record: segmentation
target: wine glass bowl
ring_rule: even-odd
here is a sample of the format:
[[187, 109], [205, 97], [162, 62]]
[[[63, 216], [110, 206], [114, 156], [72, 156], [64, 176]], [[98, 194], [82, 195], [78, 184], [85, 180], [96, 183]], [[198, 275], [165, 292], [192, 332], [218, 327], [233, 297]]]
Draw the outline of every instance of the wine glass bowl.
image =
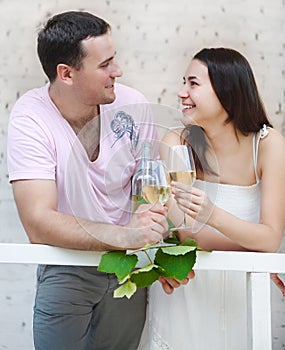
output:
[[[196, 172], [194, 159], [193, 154], [191, 148], [184, 145], [175, 145], [170, 148], [169, 151], [168, 161], [169, 175], [170, 180], [173, 181], [182, 183], [186, 185], [193, 185], [196, 179]], [[178, 227], [171, 228], [172, 231], [182, 229], [187, 229], [186, 220], [186, 214], [184, 213], [182, 226]]]
[[171, 194], [171, 188], [168, 183], [165, 165], [164, 161], [158, 160], [151, 160], [153, 161], [148, 161], [144, 172], [143, 179], [143, 186], [142, 191], [143, 197], [148, 203], [153, 204], [158, 203], [162, 205], [166, 204]]
[[189, 171], [185, 170], [186, 171], [169, 171], [169, 175], [170, 181], [173, 181], [182, 183], [188, 185], [193, 185], [196, 179], [196, 172], [193, 170]]

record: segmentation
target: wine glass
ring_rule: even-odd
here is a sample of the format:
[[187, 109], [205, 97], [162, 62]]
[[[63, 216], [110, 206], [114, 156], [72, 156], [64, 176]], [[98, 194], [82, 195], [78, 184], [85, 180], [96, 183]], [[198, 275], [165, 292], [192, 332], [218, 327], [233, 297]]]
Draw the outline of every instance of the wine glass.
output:
[[[169, 153], [168, 162], [169, 170], [169, 174], [170, 180], [182, 183], [186, 185], [191, 185], [195, 182], [196, 178], [196, 173], [195, 164], [191, 148], [184, 145], [175, 145], [170, 148]], [[188, 229], [186, 222], [186, 214], [184, 213], [182, 226], [176, 227], [170, 229], [171, 231], [184, 229]]]
[[[142, 194], [145, 201], [151, 204], [155, 204], [158, 203], [162, 205], [166, 204], [171, 194], [171, 188], [168, 181], [167, 176], [166, 167], [164, 161], [160, 160], [152, 160], [148, 161], [144, 170], [142, 184]], [[159, 241], [162, 245], [163, 240]]]

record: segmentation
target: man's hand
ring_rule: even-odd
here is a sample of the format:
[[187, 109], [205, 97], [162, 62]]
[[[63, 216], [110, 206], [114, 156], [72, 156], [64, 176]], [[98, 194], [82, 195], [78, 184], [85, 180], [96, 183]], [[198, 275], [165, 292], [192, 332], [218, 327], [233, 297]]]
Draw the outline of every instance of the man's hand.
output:
[[161, 205], [142, 204], [132, 216], [129, 224], [125, 226], [115, 225], [87, 220], [63, 213], [57, 210], [57, 191], [55, 181], [51, 180], [29, 180], [13, 182], [13, 190], [18, 210], [23, 224], [31, 242], [39, 244], [46, 244], [73, 249], [94, 250], [134, 249], [143, 247], [148, 243], [152, 244], [159, 242], [164, 233], [168, 231], [168, 226], [166, 217], [167, 213], [167, 209]]
[[180, 281], [176, 279], [174, 279], [163, 277], [159, 277], [159, 280], [165, 293], [170, 295], [171, 294], [173, 293], [174, 289], [179, 287], [182, 285], [186, 285], [189, 281], [189, 280], [194, 278], [195, 276], [195, 272], [192, 270], [191, 270], [185, 280]]
[[147, 244], [154, 244], [158, 242], [164, 238], [165, 234], [168, 230], [167, 215], [167, 208], [159, 204], [143, 204], [139, 206], [139, 207], [134, 214], [133, 214], [129, 224], [124, 227], [130, 231], [126, 230], [126, 240], [125, 244], [128, 249], [134, 249], [143, 247]]

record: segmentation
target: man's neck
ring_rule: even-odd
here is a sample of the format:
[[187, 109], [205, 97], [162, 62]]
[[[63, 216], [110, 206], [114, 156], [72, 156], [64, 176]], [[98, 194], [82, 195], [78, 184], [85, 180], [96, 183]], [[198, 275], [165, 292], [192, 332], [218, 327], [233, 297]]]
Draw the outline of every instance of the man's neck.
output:
[[84, 128], [85, 125], [96, 117], [99, 117], [100, 109], [98, 105], [90, 107], [90, 106], [87, 107], [83, 105], [69, 94], [67, 94], [55, 84], [50, 85], [49, 93], [50, 97], [53, 102], [63, 117], [72, 127], [76, 134], [78, 134], [80, 130]]

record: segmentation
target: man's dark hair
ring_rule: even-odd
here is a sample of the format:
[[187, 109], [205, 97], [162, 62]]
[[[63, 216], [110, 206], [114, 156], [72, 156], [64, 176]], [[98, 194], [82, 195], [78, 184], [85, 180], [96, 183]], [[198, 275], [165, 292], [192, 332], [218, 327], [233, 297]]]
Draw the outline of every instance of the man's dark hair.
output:
[[87, 38], [94, 37], [106, 34], [111, 28], [107, 22], [100, 18], [87, 12], [77, 11], [70, 11], [55, 15], [49, 19], [44, 28], [38, 33], [38, 44], [37, 49], [39, 58], [45, 73], [52, 83], [57, 77], [57, 65], [61, 63], [71, 66], [77, 69], [81, 68], [82, 59], [87, 55], [82, 46], [82, 41]]

